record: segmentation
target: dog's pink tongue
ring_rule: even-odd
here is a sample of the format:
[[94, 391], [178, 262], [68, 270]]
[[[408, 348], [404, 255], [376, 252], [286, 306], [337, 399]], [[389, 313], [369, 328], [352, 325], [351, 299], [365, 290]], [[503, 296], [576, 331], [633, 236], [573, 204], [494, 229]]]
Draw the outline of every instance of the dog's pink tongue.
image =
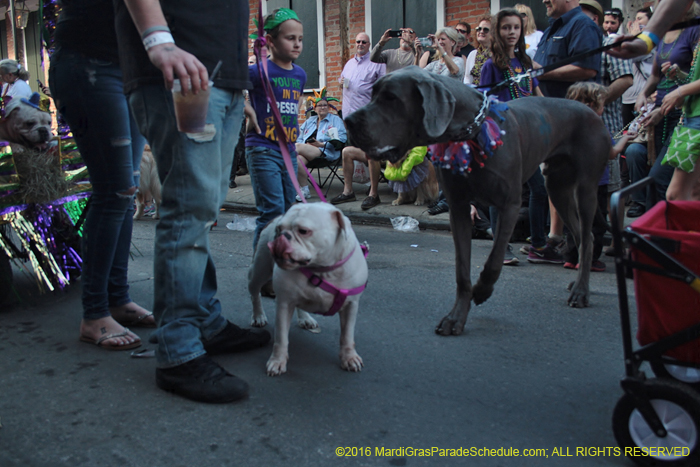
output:
[[268, 247], [275, 258], [288, 258], [291, 254], [293, 250], [289, 241], [285, 235], [280, 235], [273, 241], [267, 243]]

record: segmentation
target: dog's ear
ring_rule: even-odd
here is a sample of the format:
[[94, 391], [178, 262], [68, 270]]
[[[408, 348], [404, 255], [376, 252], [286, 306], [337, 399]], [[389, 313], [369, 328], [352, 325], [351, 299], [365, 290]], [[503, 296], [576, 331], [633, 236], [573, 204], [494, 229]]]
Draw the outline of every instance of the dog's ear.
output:
[[416, 86], [423, 99], [422, 107], [424, 112], [423, 125], [428, 136], [432, 138], [436, 138], [444, 134], [453, 118], [456, 102], [454, 95], [446, 88], [442, 84], [439, 80], [435, 79], [429, 75], [421, 75], [417, 81]]
[[342, 211], [335, 209], [331, 214], [331, 218], [338, 226], [338, 230], [336, 238], [336, 242], [342, 239], [345, 239], [346, 230], [345, 223], [345, 219]]

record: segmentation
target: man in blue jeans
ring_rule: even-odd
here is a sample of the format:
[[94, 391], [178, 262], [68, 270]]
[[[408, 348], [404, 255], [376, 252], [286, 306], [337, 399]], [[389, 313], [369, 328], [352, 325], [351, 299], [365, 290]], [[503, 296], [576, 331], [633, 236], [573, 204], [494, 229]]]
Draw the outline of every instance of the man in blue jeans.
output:
[[[125, 92], [140, 130], [146, 137], [156, 158], [163, 186], [160, 219], [156, 229], [154, 273], [154, 312], [159, 325], [154, 337], [158, 341], [156, 380], [158, 387], [193, 400], [208, 402], [229, 402], [245, 397], [249, 391], [247, 383], [226, 371], [210, 358], [211, 354], [242, 351], [264, 345], [271, 339], [268, 332], [243, 330], [221, 316], [221, 304], [216, 297], [216, 273], [209, 247], [208, 232], [216, 219], [228, 188], [228, 178], [243, 116], [243, 89], [248, 86], [247, 51], [248, 3], [241, 0], [211, 0], [207, 2], [188, 0], [161, 2], [154, 0], [116, 0], [116, 22]], [[205, 130], [197, 134], [182, 133], [177, 130], [171, 91], [174, 77], [191, 84], [191, 92], [196, 93], [208, 86], [209, 75], [219, 60], [225, 60], [211, 87]], [[178, 25], [171, 34], [168, 23]]]

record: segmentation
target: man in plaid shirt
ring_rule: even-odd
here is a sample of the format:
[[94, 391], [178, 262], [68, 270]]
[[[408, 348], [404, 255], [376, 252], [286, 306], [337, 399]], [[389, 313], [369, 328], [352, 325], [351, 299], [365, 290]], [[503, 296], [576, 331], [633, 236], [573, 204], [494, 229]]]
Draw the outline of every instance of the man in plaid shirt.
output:
[[[601, 59], [601, 70], [600, 79], [601, 84], [607, 87], [608, 91], [602, 119], [613, 136], [623, 129], [622, 108], [622, 103], [621, 96], [633, 83], [632, 64], [629, 60], [619, 59], [614, 57], [604, 52]], [[620, 165], [619, 166], [619, 155], [615, 160], [609, 161], [610, 171], [610, 181], [608, 187], [608, 192], [614, 192], [621, 188]], [[615, 36], [606, 36], [603, 41], [603, 45], [607, 45], [615, 40]]]

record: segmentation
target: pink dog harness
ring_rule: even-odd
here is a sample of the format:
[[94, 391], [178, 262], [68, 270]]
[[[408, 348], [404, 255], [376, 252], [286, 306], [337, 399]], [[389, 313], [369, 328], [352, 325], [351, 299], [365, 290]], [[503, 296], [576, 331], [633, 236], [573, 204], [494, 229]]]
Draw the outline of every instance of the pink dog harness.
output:
[[[310, 284], [334, 295], [334, 300], [329, 311], [320, 314], [324, 316], [332, 316], [337, 313], [345, 302], [348, 296], [356, 295], [361, 293], [365, 290], [367, 283], [359, 287], [348, 289], [340, 289], [314, 273], [315, 272], [329, 272], [338, 268], [347, 262], [354, 253], [356, 246], [347, 256], [331, 266], [314, 268], [299, 268], [298, 270], [308, 278]], [[368, 248], [364, 243], [361, 247], [363, 253], [366, 259], [368, 253]]]

